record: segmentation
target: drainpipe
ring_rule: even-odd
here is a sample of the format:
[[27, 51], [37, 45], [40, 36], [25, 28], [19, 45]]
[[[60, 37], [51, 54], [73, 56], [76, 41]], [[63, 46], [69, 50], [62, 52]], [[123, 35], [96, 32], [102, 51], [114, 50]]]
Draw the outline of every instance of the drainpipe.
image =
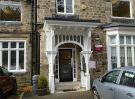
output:
[[32, 61], [31, 64], [32, 62], [32, 75], [31, 76], [35, 75], [39, 75], [40, 73], [40, 35], [37, 30], [37, 0], [31, 0], [31, 10], [32, 8], [31, 13], [31, 17], [32, 25], [31, 23], [32, 27], [32, 33], [31, 37], [32, 47], [32, 53], [31, 57]]

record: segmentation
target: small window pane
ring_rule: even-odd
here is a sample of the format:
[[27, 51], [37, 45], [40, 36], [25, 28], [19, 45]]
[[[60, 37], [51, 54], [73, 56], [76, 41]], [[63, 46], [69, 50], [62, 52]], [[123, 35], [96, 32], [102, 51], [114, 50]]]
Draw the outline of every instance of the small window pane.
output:
[[16, 48], [16, 42], [11, 42], [11, 48]]
[[58, 12], [64, 12], [64, 0], [57, 0]]
[[112, 16], [119, 17], [130, 17], [130, 1], [119, 1], [119, 2], [112, 5], [113, 9], [112, 7]]
[[134, 84], [135, 86], [135, 74], [131, 72], [125, 71], [124, 71], [121, 78], [120, 83], [122, 85], [128, 86], [131, 87], [135, 87]]
[[116, 44], [116, 36], [111, 36], [110, 39], [110, 43], [112, 44]]
[[19, 69], [24, 69], [24, 51], [19, 51]]
[[8, 51], [2, 51], [2, 66], [6, 68], [7, 70], [8, 68]]
[[132, 66], [132, 54], [131, 47], [127, 47], [127, 62], [128, 66]]
[[24, 48], [24, 42], [19, 42], [19, 48]]
[[70, 6], [66, 6], [66, 13], [72, 13], [73, 11], [72, 12], [73, 8], [72, 10], [72, 5]]
[[72, 9], [72, 0], [66, 0], [66, 12], [68, 13], [72, 13], [73, 12]]
[[112, 69], [117, 68], [117, 60], [116, 47], [111, 47], [111, 61]]
[[133, 36], [133, 42], [135, 45], [135, 36]]
[[126, 44], [131, 44], [131, 36], [126, 36]]
[[125, 51], [124, 47], [120, 47], [120, 59], [121, 67], [124, 67], [125, 65]]
[[2, 48], [8, 48], [8, 42], [3, 42], [2, 44]]
[[124, 44], [124, 36], [120, 36], [120, 44]]
[[58, 12], [64, 12], [64, 5], [58, 5]]
[[11, 63], [10, 70], [16, 70], [16, 51], [11, 51]]

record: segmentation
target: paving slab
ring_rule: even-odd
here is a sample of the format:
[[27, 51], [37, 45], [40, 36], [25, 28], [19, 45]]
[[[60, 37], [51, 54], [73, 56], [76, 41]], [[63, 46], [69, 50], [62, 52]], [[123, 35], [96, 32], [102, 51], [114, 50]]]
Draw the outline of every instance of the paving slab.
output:
[[93, 99], [93, 96], [91, 92], [89, 91], [81, 91], [79, 92], [61, 92], [49, 95], [42, 96], [38, 96], [33, 94], [25, 94], [23, 98], [24, 99]]

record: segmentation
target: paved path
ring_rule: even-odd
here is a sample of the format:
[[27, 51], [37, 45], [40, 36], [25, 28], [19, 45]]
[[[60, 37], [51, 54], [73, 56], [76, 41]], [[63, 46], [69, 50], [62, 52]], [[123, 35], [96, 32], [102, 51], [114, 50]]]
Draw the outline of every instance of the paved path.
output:
[[91, 97], [93, 97], [90, 91], [82, 91], [80, 92], [71, 92], [61, 93], [57, 93], [49, 95], [43, 96], [38, 96], [30, 94], [28, 95], [24, 95], [23, 99], [94, 99]]

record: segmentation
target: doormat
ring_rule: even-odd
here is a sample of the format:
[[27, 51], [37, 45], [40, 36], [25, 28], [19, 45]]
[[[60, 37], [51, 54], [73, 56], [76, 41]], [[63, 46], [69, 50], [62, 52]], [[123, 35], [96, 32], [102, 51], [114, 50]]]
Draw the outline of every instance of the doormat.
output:
[[65, 92], [72, 91], [78, 91], [75, 89], [64, 89], [63, 91]]

